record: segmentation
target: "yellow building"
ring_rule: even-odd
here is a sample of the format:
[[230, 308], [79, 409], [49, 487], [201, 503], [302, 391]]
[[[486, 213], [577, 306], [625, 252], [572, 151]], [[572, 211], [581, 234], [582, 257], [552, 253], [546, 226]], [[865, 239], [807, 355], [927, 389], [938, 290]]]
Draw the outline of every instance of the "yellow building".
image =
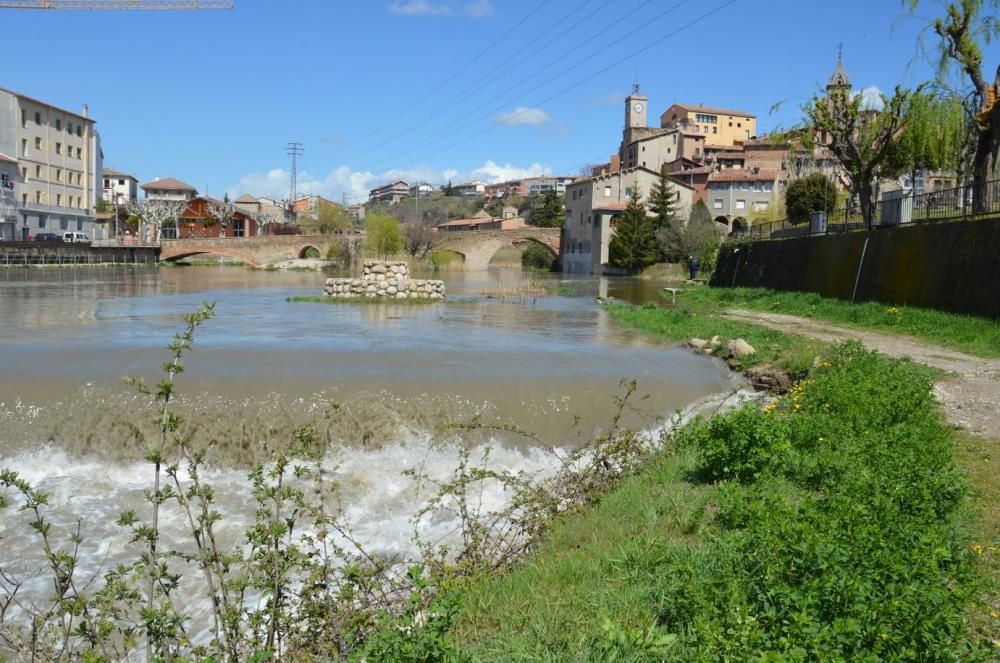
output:
[[724, 146], [740, 146], [750, 139], [756, 136], [756, 115], [742, 111], [684, 104], [674, 104], [661, 115], [660, 122], [662, 128], [683, 128], [692, 129], [705, 136], [705, 144]]

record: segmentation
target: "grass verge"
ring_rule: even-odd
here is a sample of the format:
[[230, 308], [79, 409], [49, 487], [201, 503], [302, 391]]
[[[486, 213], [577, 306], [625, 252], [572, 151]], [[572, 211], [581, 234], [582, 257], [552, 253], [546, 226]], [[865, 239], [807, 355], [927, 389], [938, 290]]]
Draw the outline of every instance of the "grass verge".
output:
[[911, 336], [978, 356], [995, 358], [1000, 356], [1000, 322], [987, 319], [915, 307], [900, 306], [896, 307], [870, 302], [854, 304], [841, 300], [822, 297], [814, 293], [782, 292], [764, 289], [689, 288], [680, 295], [680, 306], [704, 314], [739, 308], [812, 318], [846, 326]]
[[468, 588], [453, 637], [475, 658], [492, 660], [988, 660], [999, 651], [988, 642], [997, 624], [975, 625], [983, 585], [982, 556], [963, 524], [969, 517], [968, 480], [955, 464], [958, 438], [937, 416], [927, 371], [910, 363], [874, 354], [853, 343], [838, 348], [789, 393], [764, 409], [751, 405], [684, 428], [642, 473], [583, 514], [557, 525], [528, 562], [500, 579], [484, 579]]

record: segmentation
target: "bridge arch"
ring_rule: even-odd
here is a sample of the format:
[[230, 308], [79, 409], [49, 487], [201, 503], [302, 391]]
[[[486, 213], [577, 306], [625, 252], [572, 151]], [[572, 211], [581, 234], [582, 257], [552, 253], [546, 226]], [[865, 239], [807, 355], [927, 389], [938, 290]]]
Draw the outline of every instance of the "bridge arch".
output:
[[183, 251], [177, 252], [161, 252], [160, 260], [166, 262], [175, 262], [195, 256], [204, 255], [208, 256], [213, 255], [228, 257], [257, 268], [261, 266], [255, 259], [246, 254], [226, 249], [216, 249], [212, 249]]
[[323, 252], [321, 248], [315, 244], [309, 243], [310, 244], [305, 244], [300, 247], [297, 252], [297, 259], [307, 259], [307, 254], [310, 250], [314, 250], [318, 255], [321, 259], [323, 256]]

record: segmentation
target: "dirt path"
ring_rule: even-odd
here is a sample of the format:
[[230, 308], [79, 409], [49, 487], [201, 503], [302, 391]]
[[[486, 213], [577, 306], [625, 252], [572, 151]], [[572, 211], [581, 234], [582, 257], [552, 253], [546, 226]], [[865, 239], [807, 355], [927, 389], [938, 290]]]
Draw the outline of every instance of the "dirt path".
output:
[[887, 355], [909, 358], [917, 362], [949, 372], [954, 377], [938, 381], [935, 387], [935, 393], [949, 422], [972, 433], [994, 440], [1000, 440], [1000, 360], [983, 359], [907, 337], [845, 328], [811, 319], [785, 315], [744, 310], [733, 310], [723, 314], [726, 317], [825, 341], [859, 340], [868, 347]]

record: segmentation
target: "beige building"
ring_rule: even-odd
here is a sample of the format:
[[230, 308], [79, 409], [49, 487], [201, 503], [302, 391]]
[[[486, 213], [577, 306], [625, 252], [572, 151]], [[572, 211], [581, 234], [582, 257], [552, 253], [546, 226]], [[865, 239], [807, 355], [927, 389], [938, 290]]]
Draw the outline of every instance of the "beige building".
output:
[[95, 217], [95, 206], [101, 195], [103, 160], [99, 135], [86, 107], [78, 114], [0, 87], [0, 161], [3, 165], [0, 181], [0, 238], [22, 240], [41, 232], [50, 232], [61, 235], [65, 231], [77, 231], [92, 234]]
[[386, 202], [393, 204], [409, 196], [409, 184], [401, 180], [397, 180], [371, 190], [369, 194], [369, 203], [377, 203]]
[[134, 176], [112, 169], [103, 169], [102, 199], [111, 204], [122, 205], [137, 201], [139, 181]]
[[622, 169], [639, 167], [659, 171], [666, 165], [681, 160], [699, 162], [704, 158], [706, 137], [692, 127], [681, 125], [664, 128], [648, 127], [648, 98], [642, 95], [637, 84], [633, 87], [633, 93], [626, 99], [625, 124], [618, 155]]
[[195, 187], [173, 178], [156, 178], [154, 181], [141, 185], [147, 200], [159, 200], [171, 202], [185, 202], [190, 201], [197, 197], [198, 193]]
[[[650, 192], [659, 181], [659, 172], [640, 166], [578, 180], [567, 187], [566, 202], [567, 217], [564, 224], [561, 248], [561, 260], [564, 273], [602, 275], [609, 271], [609, 249], [614, 227], [625, 208], [634, 187], [638, 187], [641, 201], [647, 202]], [[678, 216], [685, 219], [689, 216], [694, 194], [692, 187], [676, 182], [671, 182], [677, 197]]]
[[723, 224], [733, 233], [740, 233], [751, 227], [754, 216], [765, 215], [774, 207], [780, 171], [754, 167], [717, 170], [709, 176], [707, 189], [708, 207], [716, 222]]
[[708, 144], [723, 146], [736, 146], [741, 145], [756, 136], [756, 116], [743, 111], [685, 104], [674, 104], [661, 115], [660, 124], [662, 128], [673, 128], [684, 127], [704, 136]]

